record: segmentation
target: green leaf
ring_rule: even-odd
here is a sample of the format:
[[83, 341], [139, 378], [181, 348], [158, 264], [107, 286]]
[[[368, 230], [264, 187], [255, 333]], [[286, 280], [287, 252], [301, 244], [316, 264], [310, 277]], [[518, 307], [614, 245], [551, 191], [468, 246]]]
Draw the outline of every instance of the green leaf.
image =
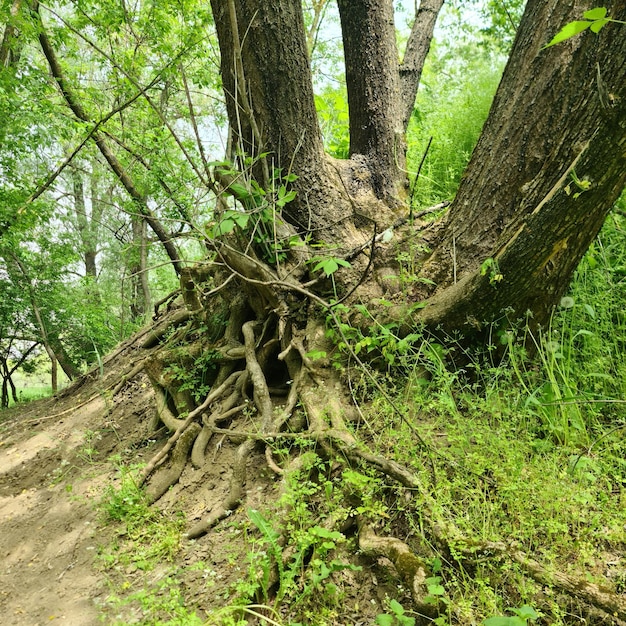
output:
[[593, 22], [590, 27], [590, 30], [596, 34], [598, 34], [603, 27], [611, 20], [608, 19], [601, 19]]
[[312, 360], [315, 360], [319, 359], [324, 358], [328, 355], [325, 351], [318, 350], [314, 350], [306, 353], [306, 356]]
[[483, 623], [483, 626], [526, 626], [526, 622], [518, 617], [503, 617], [494, 617], [486, 619]]
[[334, 259], [325, 259], [317, 263], [313, 269], [316, 271], [322, 270], [325, 273], [327, 277], [331, 276], [335, 272], [336, 272], [339, 266]]
[[395, 599], [391, 599], [389, 603], [389, 605], [391, 609], [396, 615], [400, 615], [404, 614], [405, 611], [401, 604], [396, 600]]
[[582, 32], [591, 26], [594, 22], [584, 21], [574, 21], [565, 25], [544, 48], [550, 47], [566, 40]]
[[512, 611], [518, 616], [522, 619], [527, 620], [535, 620], [539, 618], [539, 615], [532, 606], [526, 604], [516, 609], [509, 609]]
[[240, 229], [244, 230], [247, 226], [250, 218], [249, 214], [237, 211], [233, 211], [228, 214], [228, 217], [233, 220]]
[[212, 233], [213, 237], [218, 237], [225, 234], [229, 233], [233, 231], [235, 226], [235, 222], [230, 219], [225, 219], [215, 225]]
[[606, 17], [607, 13], [607, 7], [598, 7], [587, 11], [583, 13], [583, 17], [588, 20], [600, 20]]
[[264, 518], [262, 514], [257, 510], [253, 509], [248, 509], [248, 515], [253, 524], [257, 527], [264, 537], [270, 544], [274, 545], [276, 541], [280, 536], [280, 534], [274, 530], [268, 520]]
[[393, 616], [386, 614], [379, 614], [376, 618], [375, 622], [377, 626], [393, 626], [394, 619]]
[[241, 200], [247, 199], [251, 197], [251, 194], [246, 186], [239, 183], [232, 183], [229, 187], [229, 189], [235, 197]]

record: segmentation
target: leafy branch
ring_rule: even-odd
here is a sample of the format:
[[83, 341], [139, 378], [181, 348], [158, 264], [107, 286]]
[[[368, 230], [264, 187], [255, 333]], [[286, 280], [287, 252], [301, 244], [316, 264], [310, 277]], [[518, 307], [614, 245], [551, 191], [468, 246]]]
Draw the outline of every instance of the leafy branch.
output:
[[575, 20], [565, 25], [544, 48], [544, 49], [563, 42], [588, 29], [597, 34], [607, 23], [612, 22], [622, 24], [626, 24], [626, 22], [613, 19], [607, 16], [607, 11], [606, 7], [597, 7], [583, 13], [584, 20]]

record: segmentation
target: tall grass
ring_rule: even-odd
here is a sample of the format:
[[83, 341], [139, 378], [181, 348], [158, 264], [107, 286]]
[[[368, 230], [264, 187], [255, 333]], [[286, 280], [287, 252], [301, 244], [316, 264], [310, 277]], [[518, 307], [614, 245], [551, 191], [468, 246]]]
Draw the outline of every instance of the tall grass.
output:
[[415, 171], [432, 137], [432, 141], [415, 187], [412, 200], [414, 206], [428, 206], [454, 197], [463, 171], [468, 162], [479, 136], [501, 76], [504, 59], [497, 53], [481, 47], [474, 45], [462, 45], [457, 52], [434, 45], [424, 70], [415, 108], [407, 133], [409, 170]]

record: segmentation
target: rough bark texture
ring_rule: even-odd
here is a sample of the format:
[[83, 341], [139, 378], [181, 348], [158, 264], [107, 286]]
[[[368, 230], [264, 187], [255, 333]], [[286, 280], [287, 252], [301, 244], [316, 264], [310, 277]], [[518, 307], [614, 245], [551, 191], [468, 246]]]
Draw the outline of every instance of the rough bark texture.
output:
[[376, 196], [391, 202], [397, 201], [399, 183], [405, 180], [405, 145], [399, 94], [398, 52], [396, 42], [392, 0], [338, 0], [341, 21], [349, 110], [350, 142], [350, 155], [360, 154], [365, 156], [372, 174], [372, 183]]
[[444, 3], [444, 0], [422, 0], [416, 15], [406, 47], [403, 61], [400, 67], [401, 103], [403, 128], [406, 130], [412, 113], [414, 109], [416, 95], [426, 57], [429, 51], [434, 29], [438, 15]]
[[[433, 244], [434, 252], [422, 273], [442, 287], [449, 287], [457, 276], [457, 284], [437, 295], [422, 319], [444, 324], [447, 329], [472, 327], [498, 317], [505, 308], [513, 309], [515, 317], [531, 311], [539, 324], [547, 319], [550, 309], [562, 294], [580, 258], [591, 243], [626, 182], [626, 65], [615, 60], [626, 58], [626, 42], [621, 25], [609, 24], [597, 35], [588, 31], [551, 49], [542, 48], [562, 26], [593, 5], [579, 2], [574, 9], [568, 1], [529, 1], [514, 47], [482, 134], [443, 229]], [[607, 3], [610, 16], [623, 21], [626, 17], [624, 3]], [[575, 181], [583, 180], [590, 187], [585, 192]]]
[[[246, 155], [254, 156], [264, 152], [269, 152], [268, 162], [282, 168], [285, 174], [289, 171], [297, 172], [299, 178], [294, 187], [300, 192], [298, 200], [285, 209], [285, 217], [301, 231], [324, 232], [327, 237], [328, 220], [311, 209], [330, 198], [342, 205], [348, 205], [331, 182], [333, 174], [325, 162], [322, 140], [316, 114], [301, 4], [300, 0], [279, 0], [270, 3], [259, 0], [246, 0], [235, 2], [211, 0], [221, 53], [221, 69], [228, 113], [235, 146]], [[265, 173], [258, 167], [254, 170], [266, 189], [270, 183], [263, 180], [270, 168]]]

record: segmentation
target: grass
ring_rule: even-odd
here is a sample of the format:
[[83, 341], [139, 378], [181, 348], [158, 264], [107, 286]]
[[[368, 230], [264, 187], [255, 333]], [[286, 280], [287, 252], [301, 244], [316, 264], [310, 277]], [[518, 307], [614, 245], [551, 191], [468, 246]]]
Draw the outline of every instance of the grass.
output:
[[[547, 327], [531, 335], [524, 326], [493, 337], [493, 345], [464, 356], [463, 370], [454, 367], [455, 341], [446, 346], [421, 334], [402, 344], [391, 329], [374, 329], [372, 337], [355, 337], [365, 351], [372, 342], [382, 355], [387, 375], [377, 373], [400, 410], [434, 451], [435, 480], [430, 486], [437, 505], [431, 512], [441, 524], [453, 523], [469, 541], [509, 543], [545, 566], [622, 594], [626, 588], [626, 437], [626, 250], [622, 242], [626, 221], [626, 198], [622, 198], [598, 238], [580, 263], [571, 286]], [[181, 538], [182, 519], [169, 519], [148, 507], [129, 470], [121, 470], [119, 489], [108, 491], [101, 506], [110, 524], [119, 526], [118, 541], [100, 554], [102, 567], [123, 582], [111, 590], [108, 613], [134, 608], [144, 624], [239, 626], [251, 622], [287, 626], [352, 623], [359, 610], [349, 587], [360, 573], [353, 556], [356, 538], [335, 529], [358, 514], [376, 525], [377, 533], [403, 537], [417, 553], [426, 554], [432, 569], [431, 586], [446, 608], [433, 622], [436, 626], [536, 623], [563, 626], [584, 623], [584, 611], [574, 603], [567, 604], [550, 586], [534, 582], [513, 559], [487, 553], [469, 562], [426, 542], [425, 503], [365, 466], [337, 468], [310, 449], [299, 468], [283, 477], [283, 496], [277, 505], [241, 513], [229, 522], [243, 538], [245, 567], [239, 580], [221, 588], [215, 576], [207, 574], [206, 588], [215, 592], [215, 603], [201, 620], [180, 589], [175, 561]], [[426, 206], [452, 198], [485, 118], [499, 77], [500, 61], [474, 48], [463, 65], [446, 65], [445, 53], [436, 50], [427, 67], [409, 135], [409, 163], [418, 163], [429, 136], [434, 138], [415, 191], [414, 203]], [[377, 451], [427, 476], [413, 433], [368, 381], [354, 376], [352, 390], [366, 417], [357, 434]], [[384, 626], [416, 623], [409, 594], [389, 572], [392, 583], [375, 623]], [[331, 146], [340, 155], [345, 149], [345, 119], [335, 119], [327, 112]], [[124, 573], [151, 572], [165, 562], [167, 574], [136, 589], [137, 579]], [[274, 449], [277, 460], [291, 451]]]
[[[52, 394], [52, 388], [48, 381], [50, 380], [50, 373], [45, 366], [37, 367], [37, 371], [32, 373], [26, 373], [19, 370], [13, 374], [12, 378], [16, 388], [19, 402], [29, 402], [51, 396]], [[61, 371], [59, 374], [59, 381], [61, 386], [67, 385], [67, 379]], [[9, 407], [15, 405], [11, 393], [9, 393]]]

